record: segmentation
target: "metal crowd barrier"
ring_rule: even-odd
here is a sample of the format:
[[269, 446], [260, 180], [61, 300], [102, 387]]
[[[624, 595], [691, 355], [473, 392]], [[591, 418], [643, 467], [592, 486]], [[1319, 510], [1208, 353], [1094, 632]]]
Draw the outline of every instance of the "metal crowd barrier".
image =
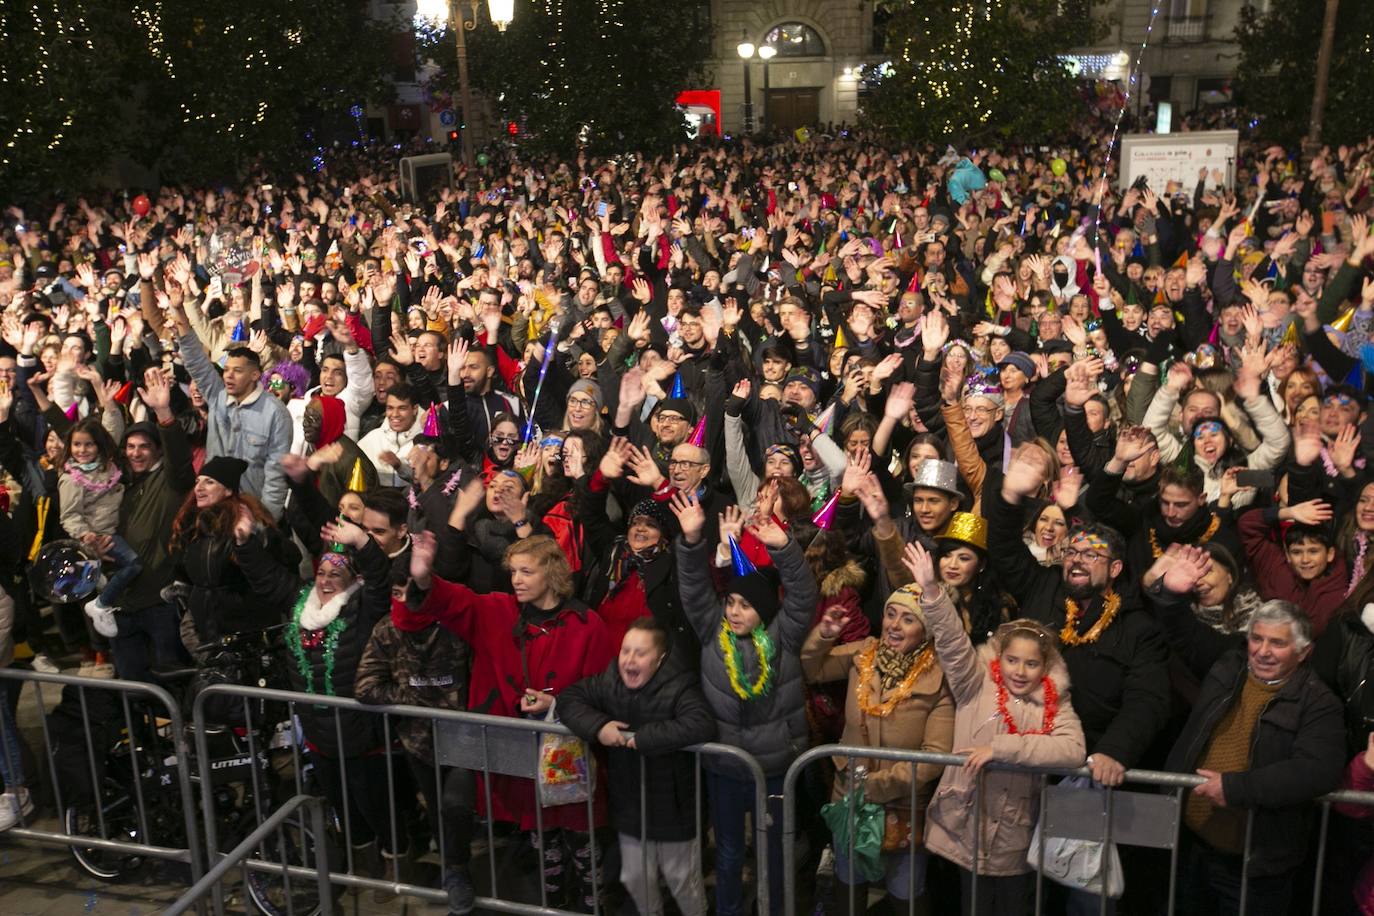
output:
[[[213, 868], [163, 912], [163, 916], [179, 916], [200, 903], [223, 879], [229, 869], [241, 863], [273, 833], [298, 809], [303, 807], [309, 810], [315, 835], [322, 836], [325, 831], [324, 802], [318, 798], [306, 795], [297, 795], [290, 799], [257, 827]], [[318, 851], [320, 868], [318, 875], [317, 889], [321, 911], [332, 910], [332, 895], [328, 878], [327, 849], [323, 848]]]
[[[201, 879], [202, 863], [191, 774], [187, 758], [182, 715], [174, 699], [164, 689], [152, 684], [0, 668], [0, 679], [33, 683], [33, 700], [39, 716], [60, 831], [42, 829], [26, 817], [5, 836], [70, 847], [88, 871], [110, 870], [109, 878], [118, 877], [124, 867], [123, 858], [107, 865], [97, 857], [101, 853], [134, 858], [150, 857], [187, 864], [193, 882]], [[65, 735], [55, 736], [54, 714], [47, 710], [42, 688], [46, 683], [75, 688], [62, 702], [75, 701], [61, 716], [69, 720], [79, 708], [79, 738], [73, 721], [67, 722]], [[59, 775], [58, 758], [90, 779], [89, 796]], [[165, 803], [172, 791], [180, 803], [150, 816], [150, 803]], [[92, 713], [96, 697], [111, 697]], [[63, 737], [78, 747], [54, 746]], [[84, 752], [84, 767], [72, 754]], [[76, 832], [81, 824], [95, 833]]]
[[[1146, 770], [1127, 770], [1124, 783], [1170, 791], [1135, 792], [1111, 787], [1088, 788], [1050, 785], [1049, 776], [1092, 777], [1088, 768], [1036, 768], [993, 762], [982, 768], [975, 783], [973, 865], [968, 912], [977, 912], [982, 814], [985, 775], [990, 770], [1026, 773], [1038, 776], [1040, 801], [1037, 817], [1038, 836], [1133, 846], [1167, 849], [1170, 853], [1168, 915], [1175, 912], [1185, 792], [1207, 781], [1201, 776]], [[846, 745], [827, 745], [810, 749], [793, 761], [784, 778], [783, 865], [785, 876], [796, 876], [797, 783], [806, 767], [827, 758], [846, 758], [848, 773], [854, 770], [856, 760], [876, 759], [947, 766], [964, 766], [965, 755]], [[1321, 810], [1311, 913], [1316, 916], [1321, 912], [1322, 882], [1329, 837], [1330, 809], [1334, 803], [1374, 808], [1374, 793], [1341, 790], [1315, 800]], [[1248, 882], [1255, 809], [1247, 811], [1240, 887], [1239, 913], [1245, 916], [1249, 897]], [[848, 809], [849, 912], [854, 912], [854, 799], [850, 793]], [[1045, 873], [1037, 869], [1034, 914], [1041, 916], [1044, 905]], [[785, 883], [784, 913], [798, 912], [794, 880]], [[908, 870], [908, 906], [914, 899], [916, 845], [903, 854], [913, 857]], [[1100, 887], [1108, 887], [1111, 879], [1111, 857], [1103, 855]], [[1098, 894], [1098, 912], [1104, 916], [1111, 911], [1111, 897]], [[914, 812], [917, 807], [917, 785], [913, 777], [909, 801]]]
[[[420, 719], [429, 722], [436, 760], [434, 798], [443, 800], [444, 768], [468, 769], [476, 775], [493, 774], [531, 778], [543, 734], [571, 735], [565, 726], [552, 722], [421, 707], [362, 704], [353, 699], [225, 684], [208, 687], [197, 696], [193, 709], [193, 725], [199, 758], [207, 759], [207, 701], [232, 699], [241, 703], [251, 758], [261, 754], [254, 719], [273, 703], [283, 709], [282, 721], [297, 722], [296, 711], [303, 706], [332, 708], [335, 734], [343, 745], [342, 711], [360, 712], [381, 716], [382, 747], [394, 749], [394, 719]], [[294, 913], [291, 881], [318, 879], [324, 873], [332, 884], [357, 889], [368, 888], [440, 903], [448, 902], [444, 890], [402, 881], [400, 861], [394, 858], [385, 880], [360, 874], [354, 855], [352, 816], [346, 808], [325, 818], [341, 841], [343, 870], [334, 872], [322, 855], [310, 862], [310, 848], [324, 848], [327, 840], [316, 834], [313, 843], [301, 842], [297, 861], [288, 861], [289, 842], [278, 841], [275, 849], [255, 856], [234, 850], [244, 868], [280, 876], [286, 887], [286, 909]], [[687, 748], [695, 756], [696, 837], [704, 837], [702, 818], [702, 756], [727, 759], [749, 774], [754, 784], [753, 830], [756, 889], [759, 913], [769, 912], [767, 782], [761, 767], [752, 756], [733, 746], [710, 743]], [[534, 869], [539, 883], [538, 903], [517, 901], [516, 894], [502, 894], [491, 779], [480, 780], [486, 816], [484, 824], [490, 894], [476, 898], [477, 907], [496, 912], [542, 914], [565, 912], [550, 900], [543, 879], [542, 859]], [[399, 751], [385, 754], [386, 785], [376, 789], [387, 793], [390, 836], [398, 838], [396, 766], [406, 766]], [[312, 794], [304, 776], [311, 754], [302, 752], [299, 729], [289, 743], [295, 795]], [[604, 905], [602, 859], [593, 829], [589, 863], [595, 914], [601, 914]], [[218, 828], [214, 817], [205, 817], [207, 860], [221, 876]], [[263, 838], [288, 826], [287, 817], [276, 818], [268, 830], [263, 805], [255, 805], [260, 820], [253, 836]], [[544, 809], [535, 805], [535, 858], [546, 842]], [[642, 839], [648, 826], [645, 765], [641, 757], [640, 806]], [[438, 804], [436, 837], [441, 865], [445, 862], [443, 804]], [[216, 914], [224, 911], [220, 883], [209, 881]], [[338, 757], [339, 781], [347, 792], [349, 757]], [[203, 782], [202, 804], [208, 813], [214, 810], [210, 783]], [[261, 798], [270, 797], [254, 769], [252, 789]], [[596, 824], [593, 791], [586, 800], [588, 824]], [[641, 842], [642, 872], [648, 873], [649, 846]]]

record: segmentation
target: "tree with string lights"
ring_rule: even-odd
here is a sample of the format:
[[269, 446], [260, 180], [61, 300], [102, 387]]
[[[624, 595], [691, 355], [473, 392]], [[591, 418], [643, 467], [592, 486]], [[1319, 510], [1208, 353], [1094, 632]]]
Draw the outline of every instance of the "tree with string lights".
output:
[[967, 0], [939, 4], [916, 0], [879, 0], [888, 17], [884, 37], [891, 60], [880, 67], [866, 67], [863, 75], [870, 88], [863, 101], [863, 119], [869, 125], [903, 140], [965, 143], [1010, 138], [1032, 142], [1056, 136], [1066, 130], [1083, 108], [1077, 81], [1060, 55], [1072, 48], [1092, 43], [1099, 31], [1090, 11], [1097, 0]]
[[[1258, 118], [1258, 130], [1268, 139], [1289, 143], [1300, 140], [1309, 127], [1323, 25], [1323, 3], [1306, 0], [1273, 0], [1264, 13], [1253, 7], [1244, 8], [1237, 32], [1240, 49], [1236, 91], [1237, 102]], [[1374, 133], [1374, 109], [1368, 102], [1374, 47], [1374, 2], [1342, 2], [1337, 9], [1323, 115], [1322, 141], [1338, 145], [1360, 141]]]
[[[709, 0], [682, 0], [672, 3], [647, 3], [640, 0], [538, 0], [520, 4], [512, 24], [502, 33], [490, 27], [479, 5], [479, 26], [467, 36], [473, 85], [492, 101], [501, 119], [525, 124], [524, 146], [566, 152], [578, 147], [594, 151], [652, 150], [685, 138], [685, 122], [674, 101], [679, 91], [700, 86], [710, 49]], [[444, 29], [420, 35], [420, 52], [438, 66], [428, 85], [432, 93], [453, 92], [457, 86], [454, 44]]]
[[346, 116], [350, 106], [386, 96], [391, 25], [370, 19], [366, 0], [339, 0], [325, 5], [309, 0], [199, 0], [195, 4], [147, 0], [20, 0], [0, 4], [0, 149], [0, 185], [12, 194], [87, 185], [122, 156], [156, 170], [166, 181], [232, 177], [248, 162], [261, 160], [284, 166], [309, 162], [318, 126]]

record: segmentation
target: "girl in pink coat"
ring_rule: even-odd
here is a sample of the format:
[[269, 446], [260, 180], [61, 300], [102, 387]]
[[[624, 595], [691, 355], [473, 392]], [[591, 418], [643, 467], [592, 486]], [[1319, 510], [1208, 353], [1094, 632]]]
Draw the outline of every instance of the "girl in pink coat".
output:
[[[968, 755], [964, 767], [946, 767], [928, 810], [925, 842], [927, 849], [960, 867], [964, 915], [970, 916], [970, 888], [975, 869], [978, 877], [977, 916], [1028, 913], [1035, 879], [1026, 857], [1037, 820], [1038, 782], [1033, 774], [994, 769], [983, 775], [981, 814], [974, 796], [983, 767], [992, 761], [1042, 767], [1078, 767], [1084, 763], [1085, 743], [1082, 727], [1069, 702], [1069, 679], [1052, 634], [1036, 621], [1021, 619], [1002, 625], [988, 642], [975, 648], [963, 626], [961, 616], [943, 588], [929, 553], [918, 543], [908, 544], [903, 561], [922, 589], [921, 606], [939, 660], [956, 703], [953, 752]], [[978, 859], [974, 864], [975, 830]]]

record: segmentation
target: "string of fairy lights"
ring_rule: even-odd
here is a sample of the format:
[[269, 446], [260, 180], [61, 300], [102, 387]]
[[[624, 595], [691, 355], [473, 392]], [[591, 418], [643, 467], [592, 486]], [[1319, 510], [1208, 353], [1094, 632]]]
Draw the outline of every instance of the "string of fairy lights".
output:
[[[1163, 4], [1157, 0], [1153, 4], [1146, 28], [1130, 69], [1123, 94], [1123, 101], [1114, 121], [1111, 135], [1105, 151], [1095, 199], [1100, 202], [1105, 191], [1112, 158], [1116, 148], [1124, 116], [1130, 105], [1140, 73], [1142, 60], [1151, 38], [1156, 21]], [[1099, 207], [1094, 222], [1100, 226], [1101, 212]]]
[[[25, 86], [31, 90], [47, 88], [55, 71], [52, 50], [62, 43], [68, 52], [82, 46], [89, 52], [95, 51], [81, 7], [64, 9], [56, 0], [48, 4], [30, 3], [22, 13], [16, 4], [0, 4], [0, 35], [17, 35], [20, 31], [23, 14], [32, 19], [32, 31], [46, 40], [38, 46], [38, 56], [31, 71], [19, 72], [25, 62], [0, 54], [0, 87]], [[10, 166], [10, 150], [16, 149], [22, 137], [26, 141], [36, 136], [35, 123], [29, 109], [0, 152], [0, 166]], [[65, 131], [73, 125], [75, 113], [66, 109], [62, 119], [44, 143], [48, 151], [56, 150], [65, 138]], [[67, 100], [58, 89], [58, 94], [43, 107], [49, 111], [64, 111], [67, 107]], [[10, 88], [0, 88], [0, 93], [10, 94]]]
[[[951, 83], [961, 81], [974, 67], [970, 54], [976, 24], [981, 15], [982, 21], [991, 21], [993, 16], [1003, 14], [1002, 0], [992, 0], [981, 4], [967, 3], [950, 11], [956, 14], [953, 35], [925, 52], [919, 61], [913, 62], [911, 55], [914, 39], [908, 37], [901, 56], [905, 62], [913, 65], [918, 73], [914, 80], [917, 84], [926, 86], [935, 99], [943, 100], [955, 95]], [[998, 87], [980, 78], [976, 80], [985, 103], [975, 113], [978, 124], [985, 124], [992, 114], [992, 103], [999, 94]], [[957, 126], [947, 117], [943, 129], [948, 133], [968, 130], [971, 125], [968, 120]], [[918, 107], [924, 109], [926, 105], [924, 94], [916, 93]], [[931, 23], [931, 16], [923, 16], [923, 23], [928, 27]], [[995, 56], [987, 62], [995, 65], [999, 62]], [[931, 37], [927, 27], [926, 37]]]

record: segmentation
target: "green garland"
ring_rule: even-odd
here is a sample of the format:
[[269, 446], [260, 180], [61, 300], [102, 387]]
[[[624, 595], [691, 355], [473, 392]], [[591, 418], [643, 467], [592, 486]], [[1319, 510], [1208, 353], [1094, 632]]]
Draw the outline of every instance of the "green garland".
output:
[[768, 693], [773, 685], [773, 660], [776, 654], [775, 645], [763, 625], [752, 630], [751, 637], [759, 659], [760, 675], [753, 684], [745, 684], [741, 669], [741, 663], [736, 636], [730, 628], [728, 621], [723, 618], [718, 638], [732, 689], [743, 700], [756, 699]]
[[[312, 666], [301, 643], [300, 618], [313, 586], [307, 586], [302, 592], [293, 612], [292, 619], [287, 628], [287, 643], [296, 661], [298, 669], [305, 683], [305, 693], [315, 693], [314, 674]], [[336, 650], [340, 635], [347, 625], [347, 621], [341, 614], [326, 626], [323, 644], [325, 669], [324, 684], [324, 695], [335, 696], [334, 671]]]

